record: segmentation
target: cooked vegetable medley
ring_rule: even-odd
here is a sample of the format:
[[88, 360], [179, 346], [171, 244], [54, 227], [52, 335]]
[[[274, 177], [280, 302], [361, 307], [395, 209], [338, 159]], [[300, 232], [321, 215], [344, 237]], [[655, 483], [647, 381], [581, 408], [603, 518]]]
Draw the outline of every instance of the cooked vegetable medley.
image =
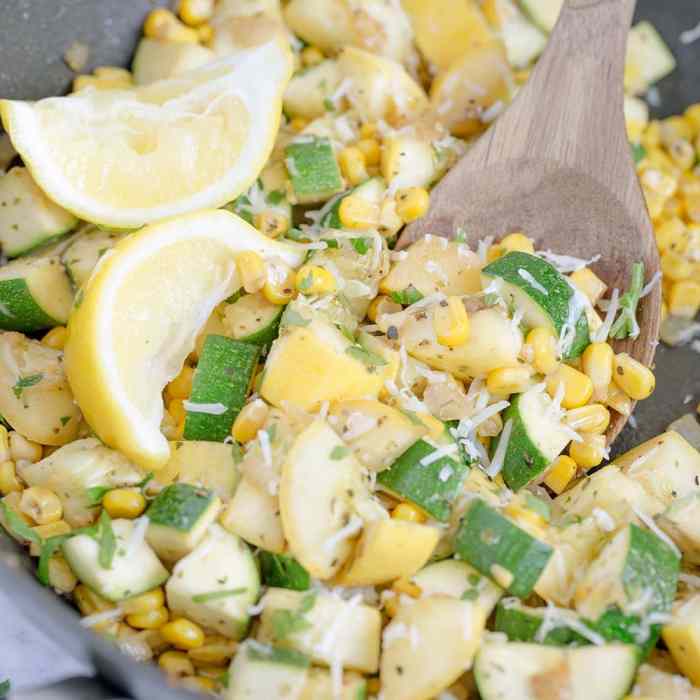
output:
[[[608, 425], [654, 392], [654, 373], [614, 344], [638, 336], [637, 306], [658, 280], [636, 263], [627, 289], [609, 289], [592, 260], [575, 259], [513, 230], [470, 250], [460, 230], [449, 240], [428, 235], [404, 250], [393, 249], [401, 228], [428, 212], [431, 188], [508, 103], [543, 49], [562, 3], [557, 0], [181, 0], [178, 14], [155, 8], [147, 17], [131, 70], [106, 66], [76, 78], [72, 95], [33, 103], [0, 101], [5, 134], [0, 143], [0, 240], [6, 261], [0, 271], [0, 524], [37, 559], [38, 580], [74, 602], [85, 624], [140, 661], [156, 660], [166, 675], [185, 687], [235, 700], [467, 700], [700, 699], [700, 455], [685, 429], [669, 430], [609, 463]], [[640, 95], [674, 68], [674, 59], [652, 26], [643, 22], [631, 30], [626, 73], [628, 132], [662, 256], [665, 331], [672, 343], [691, 340], [700, 303], [700, 175], [695, 168], [700, 142], [700, 104], [664, 121], [651, 121]]]

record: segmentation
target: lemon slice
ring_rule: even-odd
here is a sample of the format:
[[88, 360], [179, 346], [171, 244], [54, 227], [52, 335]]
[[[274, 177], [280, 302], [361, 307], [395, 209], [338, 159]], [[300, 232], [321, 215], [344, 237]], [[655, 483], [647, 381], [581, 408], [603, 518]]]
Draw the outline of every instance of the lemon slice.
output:
[[306, 250], [296, 244], [275, 241], [266, 237], [240, 218], [224, 210], [209, 210], [150, 225], [126, 238], [105, 255], [77, 299], [68, 323], [69, 335], [65, 350], [65, 370], [75, 397], [87, 421], [103, 442], [119, 450], [145, 469], [159, 469], [169, 458], [168, 442], [160, 431], [163, 409], [161, 393], [165, 385], [177, 375], [214, 307], [240, 287], [234, 256], [241, 251], [254, 250], [267, 260], [276, 259], [296, 267], [302, 263]]
[[132, 89], [99, 91], [87, 89], [68, 96], [50, 98], [34, 102], [0, 100], [0, 115], [13, 143], [42, 189], [55, 201], [84, 220], [118, 228], [132, 228], [186, 212], [224, 205], [250, 186], [263, 167], [273, 147], [281, 115], [282, 94], [293, 70], [289, 48], [277, 38], [175, 78]]

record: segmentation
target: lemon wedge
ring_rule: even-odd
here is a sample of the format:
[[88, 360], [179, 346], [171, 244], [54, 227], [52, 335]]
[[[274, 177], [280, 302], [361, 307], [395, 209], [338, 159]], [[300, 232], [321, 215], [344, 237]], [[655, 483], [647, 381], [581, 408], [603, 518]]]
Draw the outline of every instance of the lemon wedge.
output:
[[145, 224], [187, 212], [222, 206], [250, 187], [262, 169], [274, 145], [281, 115], [282, 95], [292, 73], [292, 59], [288, 46], [276, 38], [172, 79], [132, 89], [96, 91], [88, 88], [72, 95], [31, 102], [0, 100], [0, 117], [14, 145], [39, 185], [49, 197], [82, 219], [115, 228], [137, 228]]
[[215, 306], [241, 287], [235, 262], [236, 253], [253, 250], [267, 260], [281, 260], [292, 266], [301, 265], [306, 251], [298, 244], [279, 242], [266, 237], [240, 218], [224, 210], [207, 210], [150, 225], [127, 237], [102, 257], [94, 273], [78, 295], [68, 323], [69, 334], [65, 350], [65, 370], [75, 397], [88, 423], [104, 443], [119, 450], [145, 469], [158, 469], [168, 461], [170, 454], [167, 440], [160, 431], [163, 414], [162, 391], [166, 384], [179, 373], [187, 356], [194, 348], [196, 338]]

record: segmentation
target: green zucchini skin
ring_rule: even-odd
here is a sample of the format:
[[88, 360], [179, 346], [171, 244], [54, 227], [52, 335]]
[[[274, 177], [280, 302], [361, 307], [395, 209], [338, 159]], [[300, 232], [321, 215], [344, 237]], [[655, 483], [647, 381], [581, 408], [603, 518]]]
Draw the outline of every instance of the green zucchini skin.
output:
[[260, 564], [261, 575], [264, 585], [300, 591], [309, 590], [311, 583], [310, 576], [306, 569], [293, 558], [289, 556], [264, 551], [260, 551], [258, 556]]
[[[554, 333], [559, 337], [569, 314], [569, 307], [574, 294], [574, 290], [563, 275], [553, 266], [543, 259], [528, 253], [516, 251], [506, 254], [484, 268], [482, 274], [489, 278], [499, 278], [518, 289], [529, 297], [549, 319]], [[574, 339], [564, 356], [566, 360], [579, 357], [590, 343], [589, 329], [585, 311], [583, 309], [576, 322]], [[532, 276], [540, 286], [547, 290], [546, 294], [532, 285], [519, 274], [519, 270], [524, 270]]]
[[557, 626], [547, 632], [541, 640], [536, 638], [543, 621], [544, 608], [530, 608], [524, 605], [516, 606], [509, 605], [502, 600], [497, 606], [494, 627], [495, 631], [504, 632], [510, 641], [535, 642], [551, 646], [578, 646], [590, 644], [588, 640], [566, 625]]
[[296, 198], [301, 203], [308, 203], [322, 201], [339, 192], [344, 191], [343, 182], [338, 164], [330, 140], [326, 138], [314, 138], [307, 141], [298, 141], [288, 144], [285, 150], [287, 166]]
[[47, 314], [35, 301], [25, 280], [21, 278], [0, 281], [0, 329], [30, 333], [61, 325], [61, 323]]
[[171, 528], [183, 532], [189, 532], [196, 524], [202, 515], [210, 506], [214, 498], [213, 492], [185, 483], [174, 483], [163, 489], [152, 502], [147, 511], [147, 515], [151, 523]]
[[512, 595], [522, 598], [530, 594], [552, 555], [553, 549], [550, 545], [535, 538], [483, 501], [476, 498], [465, 514], [455, 537], [455, 550], [459, 557], [470, 564], [484, 575], [494, 579], [492, 567], [498, 566], [512, 574], [512, 580], [506, 588]]
[[[421, 465], [421, 460], [434, 452], [436, 448], [424, 440], [419, 440], [410, 447], [387, 469], [380, 472], [377, 478], [378, 486], [388, 492], [411, 501], [435, 519], [445, 523], [449, 519], [453, 501], [461, 490], [462, 483], [468, 470], [467, 463], [444, 456], [428, 465]], [[443, 469], [451, 470], [448, 478], [443, 481], [439, 476]]]
[[187, 411], [184, 429], [184, 440], [199, 440], [223, 442], [230, 432], [231, 427], [236, 417], [244, 405], [261, 350], [259, 346], [230, 339], [224, 336], [211, 335], [206, 338], [197, 368], [194, 373], [192, 390], [189, 402], [200, 404], [214, 404], [219, 403], [226, 407], [226, 411], [220, 415], [191, 411]]

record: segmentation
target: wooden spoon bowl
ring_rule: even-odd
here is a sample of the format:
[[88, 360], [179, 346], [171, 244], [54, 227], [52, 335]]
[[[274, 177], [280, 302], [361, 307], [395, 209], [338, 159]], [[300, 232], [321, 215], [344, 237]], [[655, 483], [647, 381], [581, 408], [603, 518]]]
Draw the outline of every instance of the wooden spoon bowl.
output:
[[[633, 263], [643, 261], [647, 280], [660, 269], [653, 231], [634, 166], [626, 134], [623, 110], [623, 76], [626, 40], [636, 0], [567, 0], [545, 51], [529, 80], [507, 110], [433, 190], [429, 214], [407, 227], [396, 247], [402, 248], [426, 234], [452, 237], [461, 230], [472, 248], [487, 235], [498, 239], [511, 232], [522, 231], [535, 241], [536, 248], [586, 259], [602, 256], [589, 267], [612, 288], [627, 289]], [[627, 352], [648, 367], [653, 364], [660, 319], [661, 290], [658, 284], [640, 303], [637, 317], [641, 331], [637, 339], [614, 342], [616, 352]], [[625, 425], [627, 417], [614, 412], [606, 435], [609, 446]]]

